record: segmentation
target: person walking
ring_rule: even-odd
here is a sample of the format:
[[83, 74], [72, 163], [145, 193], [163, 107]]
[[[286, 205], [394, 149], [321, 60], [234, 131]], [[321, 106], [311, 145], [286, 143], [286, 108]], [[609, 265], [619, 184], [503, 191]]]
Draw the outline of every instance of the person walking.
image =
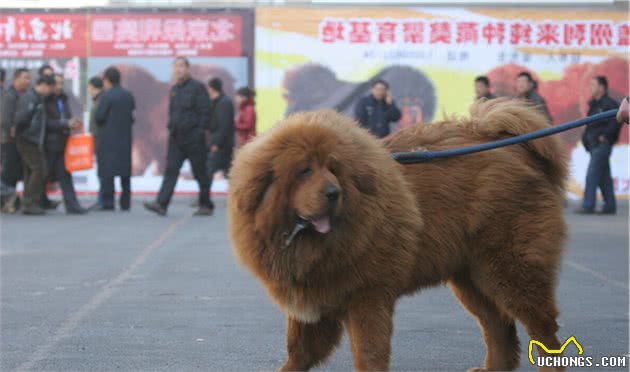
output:
[[120, 71], [114, 67], [109, 67], [104, 71], [103, 84], [105, 90], [100, 98], [94, 117], [97, 127], [96, 147], [98, 171], [98, 175], [100, 182], [101, 205], [95, 209], [103, 211], [113, 211], [115, 207], [115, 190], [114, 181], [115, 177], [120, 177], [121, 193], [119, 204], [121, 210], [128, 211], [131, 206], [131, 186], [132, 152], [132, 129], [134, 121], [135, 100], [132, 93], [120, 86], [121, 78]]
[[[76, 195], [71, 174], [66, 170], [65, 163], [65, 149], [68, 137], [71, 133], [69, 126], [59, 125], [55, 125], [45, 132], [45, 154], [47, 162], [47, 170], [48, 172], [47, 181], [51, 182], [57, 180], [59, 181], [67, 214], [84, 214], [88, 211], [80, 205]], [[48, 97], [45, 102], [46, 116], [48, 121], [58, 121], [61, 123], [69, 121], [76, 122], [80, 121], [76, 118], [72, 118], [68, 97], [63, 90], [64, 86], [64, 80], [63, 76], [59, 74], [54, 74], [55, 84], [53, 94]]]
[[530, 102], [547, 117], [549, 124], [553, 124], [553, 120], [549, 112], [546, 102], [542, 96], [537, 93], [537, 89], [538, 83], [533, 78], [529, 72], [523, 71], [517, 75], [516, 84], [517, 98], [523, 99]]
[[53, 77], [49, 75], [39, 76], [35, 86], [20, 97], [15, 117], [16, 137], [16, 144], [24, 165], [24, 203], [23, 213], [29, 215], [38, 215], [45, 214], [45, 210], [42, 205], [47, 172], [44, 148], [47, 131], [60, 131], [64, 129], [71, 130], [81, 125], [78, 121], [68, 120], [48, 120], [45, 106], [45, 99], [53, 93], [55, 82]]
[[235, 96], [235, 102], [239, 109], [235, 121], [235, 125], [237, 136], [237, 146], [241, 147], [255, 137], [256, 133], [256, 119], [255, 102], [254, 98], [255, 94], [253, 90], [247, 87], [243, 87], [238, 89]]
[[211, 100], [211, 106], [209, 126], [208, 130], [206, 134], [207, 146], [209, 150], [208, 157], [208, 170], [210, 190], [213, 182], [214, 174], [222, 169], [227, 179], [231, 163], [234, 146], [235, 136], [235, 124], [234, 107], [230, 98], [223, 93], [223, 86], [222, 81], [218, 78], [211, 78], [208, 83], [208, 94]]
[[[583, 133], [582, 140], [584, 147], [590, 154], [590, 159], [587, 171], [582, 207], [575, 212], [579, 214], [591, 214], [595, 212], [596, 196], [598, 187], [601, 191], [605, 202], [600, 214], [616, 214], [616, 202], [614, 192], [614, 187], [610, 167], [610, 157], [613, 145], [619, 137], [620, 127], [615, 117], [588, 125]], [[590, 81], [592, 98], [589, 102], [588, 116], [618, 108], [620, 104], [609, 96], [607, 79], [603, 76], [597, 76]]]
[[144, 203], [144, 207], [148, 210], [162, 216], [166, 215], [179, 175], [182, 165], [187, 158], [190, 162], [194, 176], [199, 185], [198, 208], [194, 215], [205, 216], [213, 214], [214, 206], [209, 197], [210, 183], [206, 166], [207, 150], [203, 135], [209, 119], [209, 97], [204, 85], [190, 76], [190, 63], [186, 57], [177, 57], [173, 64], [173, 75], [175, 83], [170, 90], [167, 128], [169, 132], [166, 169], [159, 192], [155, 201]]
[[380, 79], [373, 82], [370, 94], [360, 99], [355, 107], [355, 118], [361, 126], [369, 130], [374, 135], [380, 138], [388, 136], [391, 132], [390, 125], [400, 120], [402, 115], [399, 109], [396, 105], [389, 89], [389, 84], [385, 81]]
[[7, 213], [15, 213], [19, 208], [20, 200], [16, 193], [17, 182], [21, 179], [23, 174], [22, 165], [22, 160], [19, 153], [16, 142], [15, 114], [17, 110], [19, 98], [28, 91], [31, 81], [31, 74], [27, 68], [19, 68], [14, 71], [13, 80], [11, 86], [7, 88], [1, 98], [2, 102], [2, 111], [0, 117], [0, 154], [2, 165], [2, 172], [0, 175], [0, 200], [2, 207], [2, 212]]

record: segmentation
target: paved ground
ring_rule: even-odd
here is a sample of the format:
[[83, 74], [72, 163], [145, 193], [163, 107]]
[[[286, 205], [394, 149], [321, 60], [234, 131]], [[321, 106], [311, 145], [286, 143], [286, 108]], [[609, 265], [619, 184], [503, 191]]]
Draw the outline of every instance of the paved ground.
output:
[[[45, 217], [3, 216], [1, 220], [1, 337], [0, 354], [2, 370], [99, 371], [168, 371], [215, 370], [228, 371], [272, 370], [280, 366], [285, 356], [283, 317], [270, 303], [256, 281], [234, 262], [226, 235], [225, 200], [219, 200], [217, 214], [211, 218], [190, 218], [189, 198], [175, 199], [169, 218], [162, 218], [144, 213], [137, 198], [131, 213], [95, 213], [82, 217], [66, 216], [61, 213]], [[623, 204], [621, 213], [615, 217], [577, 216], [567, 213], [571, 234], [564, 259], [558, 292], [560, 311], [561, 337], [576, 336], [588, 355], [628, 355], [628, 205]], [[437, 288], [401, 301], [397, 309], [393, 345], [392, 368], [398, 370], [461, 370], [480, 365], [483, 357], [482, 341], [475, 323], [460, 307], [446, 288]], [[322, 370], [351, 370], [351, 357], [345, 339], [343, 346]], [[528, 339], [520, 327], [521, 348], [527, 348]], [[521, 369], [532, 369], [523, 355]]]

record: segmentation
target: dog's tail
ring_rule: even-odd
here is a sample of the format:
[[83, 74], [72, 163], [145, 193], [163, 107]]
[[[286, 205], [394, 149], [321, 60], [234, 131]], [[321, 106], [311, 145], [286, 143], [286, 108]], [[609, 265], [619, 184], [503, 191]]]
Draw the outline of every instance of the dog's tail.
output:
[[[545, 115], [540, 112], [536, 107], [522, 100], [505, 98], [499, 98], [491, 100], [479, 101], [473, 104], [470, 110], [473, 130], [477, 135], [487, 138], [495, 139], [521, 135], [549, 127], [550, 125]], [[560, 140], [557, 136], [548, 136], [542, 138], [525, 142], [521, 144], [543, 165], [545, 172], [554, 184], [563, 187], [565, 181], [568, 174], [567, 156], [563, 150]]]

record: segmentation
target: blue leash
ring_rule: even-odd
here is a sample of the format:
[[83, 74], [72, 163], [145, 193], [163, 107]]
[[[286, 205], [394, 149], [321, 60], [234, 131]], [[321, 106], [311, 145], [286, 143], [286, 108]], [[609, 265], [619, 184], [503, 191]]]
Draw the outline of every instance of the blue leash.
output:
[[555, 134], [585, 125], [615, 117], [618, 111], [614, 109], [576, 120], [552, 127], [521, 135], [481, 144], [460, 148], [437, 151], [396, 152], [392, 154], [392, 158], [402, 164], [411, 164], [428, 162], [436, 159], [469, 154], [485, 151], [520, 143]]

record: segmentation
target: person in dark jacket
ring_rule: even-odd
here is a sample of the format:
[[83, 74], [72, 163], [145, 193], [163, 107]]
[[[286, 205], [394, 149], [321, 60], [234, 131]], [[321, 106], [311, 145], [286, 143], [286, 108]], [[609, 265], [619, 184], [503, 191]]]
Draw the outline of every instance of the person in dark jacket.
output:
[[[88, 211], [81, 206], [77, 198], [73, 184], [72, 175], [66, 170], [64, 154], [67, 140], [71, 132], [69, 127], [55, 127], [46, 132], [45, 143], [45, 152], [48, 174], [47, 181], [51, 182], [57, 180], [59, 181], [63, 196], [65, 206], [67, 214], [84, 214]], [[53, 94], [48, 97], [45, 102], [47, 119], [60, 121], [69, 120], [74, 123], [80, 122], [77, 118], [73, 118], [68, 100], [68, 96], [63, 92], [64, 84], [64, 80], [63, 76], [59, 74], [54, 74], [55, 86]]]
[[131, 206], [131, 182], [132, 156], [132, 129], [134, 121], [135, 100], [132, 93], [120, 86], [121, 76], [119, 70], [114, 67], [110, 67], [105, 70], [103, 80], [105, 91], [100, 99], [95, 115], [95, 119], [97, 126], [96, 148], [98, 171], [98, 175], [100, 182], [100, 188], [99, 192], [102, 204], [96, 209], [104, 211], [113, 211], [115, 207], [114, 192], [114, 177], [120, 177], [121, 193], [119, 203], [121, 210], [128, 211]]
[[203, 83], [190, 77], [190, 62], [184, 57], [177, 57], [173, 64], [173, 74], [176, 82], [170, 89], [169, 102], [168, 127], [169, 133], [166, 171], [157, 198], [154, 202], [143, 203], [146, 209], [162, 216], [166, 215], [179, 175], [181, 167], [187, 158], [190, 162], [194, 176], [199, 185], [198, 208], [194, 215], [211, 215], [214, 207], [209, 197], [210, 183], [206, 166], [207, 150], [204, 138], [204, 129], [208, 126], [209, 114], [209, 98]]
[[380, 138], [384, 138], [391, 133], [390, 124], [398, 121], [401, 117], [401, 112], [394, 102], [387, 82], [379, 79], [372, 84], [371, 93], [359, 100], [355, 107], [355, 118], [361, 126], [369, 130], [374, 135]]
[[[595, 209], [597, 188], [601, 189], [604, 200], [604, 206], [600, 213], [605, 214], [616, 214], [616, 204], [609, 160], [613, 146], [619, 137], [620, 127], [615, 118], [611, 118], [588, 125], [583, 133], [582, 140], [584, 146], [591, 156], [587, 170], [586, 181], [582, 206], [576, 212], [582, 214], [593, 214]], [[608, 95], [608, 82], [604, 76], [597, 76], [591, 80], [591, 86], [592, 99], [589, 103], [588, 116], [618, 108], [619, 104]]]
[[208, 84], [208, 94], [211, 100], [211, 107], [209, 127], [207, 135], [207, 143], [209, 151], [208, 156], [208, 172], [210, 184], [210, 191], [213, 180], [213, 177], [216, 172], [222, 170], [227, 177], [231, 163], [234, 146], [235, 136], [235, 121], [234, 107], [230, 98], [223, 93], [222, 81], [218, 78], [211, 78]]
[[77, 126], [77, 122], [66, 120], [55, 120], [47, 118], [45, 106], [45, 99], [53, 93], [55, 81], [52, 76], [46, 75], [38, 78], [36, 86], [19, 98], [17, 111], [15, 115], [16, 141], [17, 147], [23, 161], [24, 171], [24, 204], [23, 213], [30, 215], [40, 215], [45, 213], [45, 209], [41, 207], [45, 186], [47, 172], [44, 150], [45, 140], [47, 131], [61, 131], [65, 128], [72, 129]]
[[236, 146], [241, 147], [256, 136], [256, 119], [255, 102], [254, 98], [255, 94], [253, 90], [247, 87], [243, 87], [238, 89], [235, 96], [235, 101], [238, 107], [238, 112], [235, 121], [235, 127], [238, 141]]
[[[89, 80], [87, 88], [88, 93], [91, 99], [91, 104], [90, 108], [89, 117], [88, 129], [90, 133], [93, 136], [95, 144], [98, 143], [98, 126], [96, 122], [95, 116], [100, 100], [103, 90], [103, 82], [101, 78], [96, 75]], [[88, 208], [91, 210], [98, 210], [102, 208], [102, 197], [101, 188], [99, 187], [97, 202]]]
[[550, 124], [553, 124], [553, 120], [549, 112], [546, 102], [542, 96], [537, 93], [537, 89], [538, 83], [533, 78], [529, 72], [523, 71], [517, 75], [516, 84], [517, 98], [523, 99], [530, 102], [547, 117]]
[[477, 100], [484, 98], [488, 100], [496, 98], [497, 97], [493, 94], [491, 92], [490, 79], [486, 76], [479, 76], [475, 78], [475, 94]]
[[1, 98], [2, 104], [2, 110], [0, 116], [0, 156], [2, 164], [2, 172], [0, 175], [0, 202], [2, 206], [2, 211], [6, 213], [15, 213], [19, 207], [20, 200], [16, 193], [16, 187], [17, 183], [22, 177], [22, 161], [15, 140], [15, 114], [17, 110], [18, 102], [20, 96], [27, 92], [31, 81], [31, 74], [26, 68], [20, 68], [15, 70], [12, 84], [4, 92]]

